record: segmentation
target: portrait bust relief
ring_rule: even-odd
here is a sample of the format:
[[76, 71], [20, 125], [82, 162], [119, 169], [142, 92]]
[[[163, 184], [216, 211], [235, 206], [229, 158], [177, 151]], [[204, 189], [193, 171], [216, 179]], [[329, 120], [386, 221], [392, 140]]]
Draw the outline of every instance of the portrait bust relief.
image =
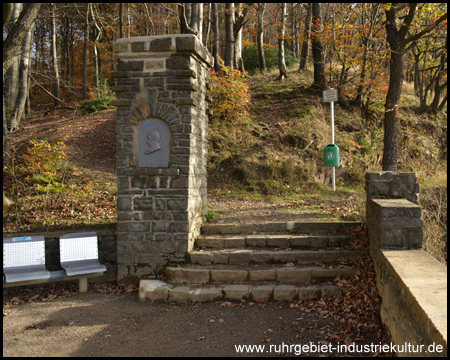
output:
[[153, 118], [143, 121], [139, 126], [137, 136], [138, 143], [137, 147], [138, 157], [137, 156], [138, 163], [138, 167], [159, 168], [168, 168], [170, 164], [170, 156], [171, 134], [169, 126], [163, 120]]
[[149, 147], [145, 153], [148, 154], [160, 150], [161, 148], [159, 144], [160, 136], [159, 132], [155, 130], [154, 130], [147, 134], [147, 144]]

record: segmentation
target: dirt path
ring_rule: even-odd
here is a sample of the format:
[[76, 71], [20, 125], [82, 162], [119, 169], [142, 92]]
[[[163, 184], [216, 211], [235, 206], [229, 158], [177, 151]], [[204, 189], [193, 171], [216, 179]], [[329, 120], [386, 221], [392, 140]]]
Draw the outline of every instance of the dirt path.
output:
[[[140, 303], [137, 298], [137, 292], [125, 294], [102, 294], [94, 293], [80, 294], [53, 302], [40, 302], [28, 303], [9, 309], [9, 315], [3, 317], [3, 356], [50, 356], [54, 357], [69, 356], [276, 356], [281, 344], [298, 345], [289, 349], [285, 347], [282, 355], [291, 356], [300, 350], [299, 344], [329, 345], [326, 337], [330, 334], [344, 332], [345, 324], [335, 320], [330, 316], [326, 318], [317, 311], [321, 307], [312, 303], [306, 307], [299, 304], [251, 303], [214, 303], [193, 305]], [[249, 351], [237, 352], [234, 345], [265, 345], [263, 352], [258, 353]], [[375, 333], [368, 333], [357, 344], [379, 344]], [[317, 356], [317, 352], [302, 354], [306, 356]], [[368, 354], [349, 354], [355, 356]]]

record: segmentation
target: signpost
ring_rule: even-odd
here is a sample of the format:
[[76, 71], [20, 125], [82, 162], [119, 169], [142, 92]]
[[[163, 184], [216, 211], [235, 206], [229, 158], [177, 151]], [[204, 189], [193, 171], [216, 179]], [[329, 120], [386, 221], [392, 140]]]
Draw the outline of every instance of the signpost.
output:
[[[334, 144], [334, 101], [338, 101], [337, 89], [331, 89], [323, 91], [324, 102], [330, 102], [331, 112], [331, 132], [332, 144]], [[332, 167], [332, 183], [333, 191], [335, 191], [335, 167]]]

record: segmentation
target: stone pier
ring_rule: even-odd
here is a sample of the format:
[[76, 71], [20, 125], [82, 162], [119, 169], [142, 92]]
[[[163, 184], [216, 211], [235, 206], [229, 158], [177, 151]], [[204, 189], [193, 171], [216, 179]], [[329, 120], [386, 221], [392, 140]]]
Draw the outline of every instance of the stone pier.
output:
[[114, 74], [117, 84], [111, 88], [118, 93], [117, 108], [117, 172], [118, 176], [117, 225], [117, 246], [118, 280], [135, 279], [160, 272], [168, 263], [183, 262], [187, 253], [192, 249], [194, 240], [199, 234], [206, 215], [207, 195], [206, 170], [209, 103], [211, 99], [209, 93], [208, 70], [213, 64], [213, 58], [195, 35], [161, 35], [118, 39], [113, 47], [118, 56], [118, 71]]

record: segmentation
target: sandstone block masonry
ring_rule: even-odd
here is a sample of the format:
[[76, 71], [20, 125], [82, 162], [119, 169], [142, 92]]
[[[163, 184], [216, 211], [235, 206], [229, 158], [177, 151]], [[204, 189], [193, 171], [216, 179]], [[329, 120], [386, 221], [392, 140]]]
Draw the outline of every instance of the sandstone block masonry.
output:
[[[376, 284], [382, 299], [380, 315], [388, 335], [393, 343], [400, 346], [406, 343], [416, 346], [421, 345], [428, 351], [419, 352], [420, 356], [447, 356], [447, 278], [446, 267], [421, 249], [423, 234], [423, 223], [421, 209], [418, 200], [419, 187], [416, 175], [412, 173], [378, 172], [367, 172], [366, 177], [367, 211], [367, 222], [371, 255], [376, 275]], [[407, 350], [397, 356], [417, 356], [418, 353], [411, 353]], [[429, 352], [432, 348], [436, 349], [437, 344], [443, 352]]]
[[206, 198], [207, 194], [206, 173], [208, 118], [210, 111], [207, 106], [211, 99], [209, 93], [208, 70], [213, 64], [213, 58], [194, 35], [164, 35], [118, 39], [113, 47], [118, 55], [118, 71], [114, 75], [117, 84], [111, 88], [118, 93], [117, 108], [117, 132], [118, 216], [117, 233], [118, 279], [138, 277], [159, 272], [167, 263], [183, 261], [187, 252], [192, 249], [194, 240], [199, 234], [206, 215]]
[[421, 248], [423, 237], [423, 224], [421, 207], [418, 203], [419, 186], [417, 183], [417, 177], [415, 173], [377, 172], [366, 172], [366, 193], [367, 197], [366, 206], [367, 221], [369, 234], [371, 253], [380, 249], [414, 249]]

